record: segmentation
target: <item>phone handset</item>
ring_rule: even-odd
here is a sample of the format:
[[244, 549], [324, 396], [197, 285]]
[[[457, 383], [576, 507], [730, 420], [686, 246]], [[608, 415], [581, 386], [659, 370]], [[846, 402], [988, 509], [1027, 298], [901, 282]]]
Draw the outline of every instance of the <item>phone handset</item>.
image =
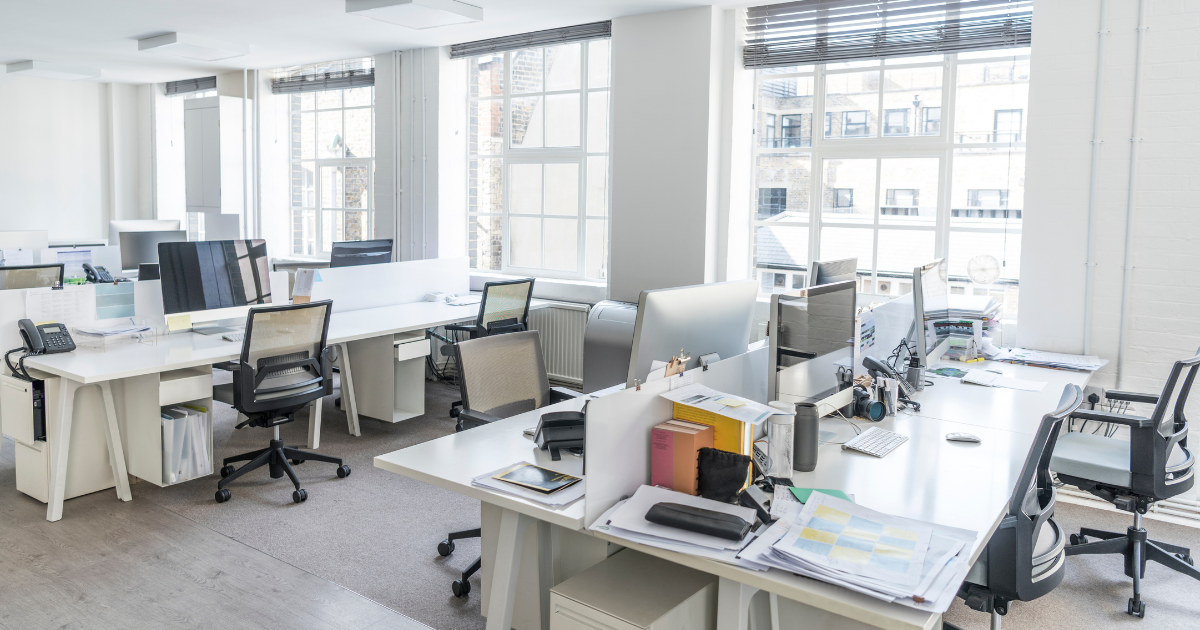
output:
[[901, 393], [904, 398], [910, 398], [914, 392], [913, 387], [892, 368], [885, 363], [871, 356], [866, 356], [862, 358], [863, 367], [874, 377], [880, 375], [889, 378], [896, 379], [901, 389]]
[[106, 268], [102, 266], [93, 267], [89, 262], [82, 265], [85, 272], [87, 281], [93, 283], [111, 283], [115, 281], [112, 275], [108, 272]]
[[33, 355], [42, 354], [45, 350], [45, 345], [41, 333], [30, 319], [20, 319], [18, 324], [25, 346], [29, 353]]

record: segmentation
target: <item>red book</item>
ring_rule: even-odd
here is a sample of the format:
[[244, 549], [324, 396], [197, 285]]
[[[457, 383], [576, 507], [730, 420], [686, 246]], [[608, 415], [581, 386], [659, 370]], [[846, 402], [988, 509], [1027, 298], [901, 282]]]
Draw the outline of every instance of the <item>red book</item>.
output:
[[666, 487], [695, 496], [698, 491], [698, 467], [697, 463], [698, 449], [706, 447], [713, 448], [714, 431], [711, 426], [674, 419], [656, 426], [652, 429], [651, 468], [651, 485]]

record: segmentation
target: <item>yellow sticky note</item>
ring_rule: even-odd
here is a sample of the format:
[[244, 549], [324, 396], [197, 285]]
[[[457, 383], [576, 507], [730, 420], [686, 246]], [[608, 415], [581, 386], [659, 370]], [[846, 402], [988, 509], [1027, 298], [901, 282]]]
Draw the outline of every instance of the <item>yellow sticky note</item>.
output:
[[730, 398], [724, 398], [717, 401], [716, 402], [725, 406], [730, 407], [737, 407], [744, 406], [746, 403], [743, 401]]
[[192, 328], [192, 323], [190, 313], [183, 313], [185, 314], [171, 315], [166, 317], [167, 326], [169, 331], [174, 331], [188, 329]]

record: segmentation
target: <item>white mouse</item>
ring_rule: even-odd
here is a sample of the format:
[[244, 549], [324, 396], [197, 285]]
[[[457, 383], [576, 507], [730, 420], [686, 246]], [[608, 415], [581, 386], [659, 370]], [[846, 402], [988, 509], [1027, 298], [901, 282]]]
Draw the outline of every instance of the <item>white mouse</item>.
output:
[[981, 443], [981, 439], [973, 434], [961, 432], [954, 433], [950, 433], [945, 436], [947, 440], [952, 441], [977, 443]]

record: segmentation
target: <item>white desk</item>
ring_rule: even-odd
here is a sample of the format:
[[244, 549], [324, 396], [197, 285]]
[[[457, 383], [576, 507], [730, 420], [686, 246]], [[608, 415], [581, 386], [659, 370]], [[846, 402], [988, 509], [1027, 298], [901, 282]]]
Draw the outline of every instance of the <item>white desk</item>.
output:
[[[56, 417], [46, 419], [55, 424], [57, 439], [51, 452], [47, 520], [58, 521], [62, 515], [75, 395], [81, 386], [99, 386], [103, 402], [108, 449], [118, 496], [123, 501], [131, 501], [126, 468], [126, 461], [111, 382], [227, 361], [240, 357], [241, 344], [226, 341], [219, 337], [186, 332], [159, 336], [157, 343], [119, 345], [103, 351], [81, 348], [73, 352], [31, 357], [24, 362], [29, 368], [61, 377]], [[344, 354], [338, 361], [348, 367], [349, 344], [356, 341], [398, 334], [470, 319], [476, 316], [479, 305], [453, 306], [443, 303], [418, 302], [413, 303], [332, 314], [327, 344], [340, 346]], [[346, 369], [343, 375], [351, 431], [356, 435], [358, 422], [351, 371]], [[319, 405], [315, 405], [310, 430], [310, 448], [316, 448], [320, 424]], [[534, 301], [529, 308], [545, 308], [546, 302]]]

